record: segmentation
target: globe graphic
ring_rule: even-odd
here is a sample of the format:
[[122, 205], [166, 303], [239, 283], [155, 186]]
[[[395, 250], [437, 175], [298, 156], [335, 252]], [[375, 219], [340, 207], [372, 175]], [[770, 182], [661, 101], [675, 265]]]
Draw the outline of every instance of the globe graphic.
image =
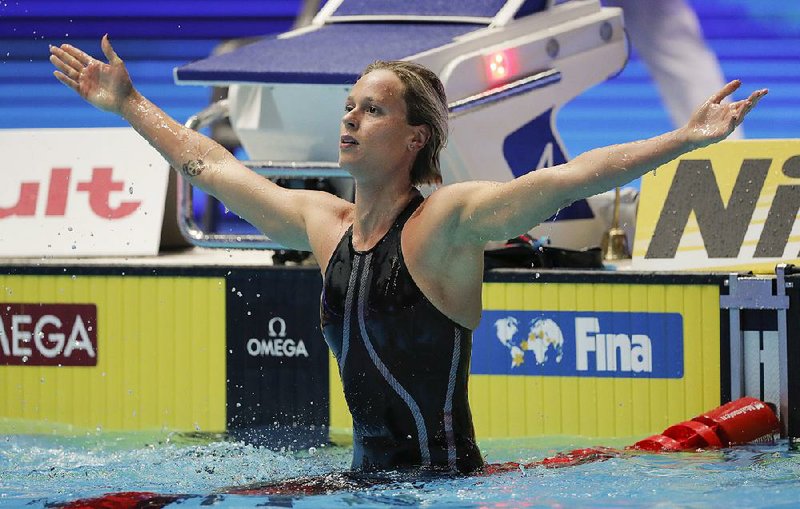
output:
[[531, 321], [531, 325], [527, 340], [526, 349], [534, 353], [535, 361], [537, 365], [543, 365], [550, 357], [551, 350], [555, 356], [556, 363], [560, 363], [563, 356], [563, 349], [564, 339], [560, 328], [553, 320], [545, 318], [538, 318]]

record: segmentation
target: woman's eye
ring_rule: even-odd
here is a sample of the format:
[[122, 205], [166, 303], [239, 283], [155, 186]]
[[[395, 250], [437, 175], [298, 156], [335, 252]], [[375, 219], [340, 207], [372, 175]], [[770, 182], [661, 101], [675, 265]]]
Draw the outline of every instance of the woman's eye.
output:
[[376, 106], [371, 106], [368, 108], [368, 112], [372, 114], [378, 113], [378, 108], [374, 107]]
[[353, 105], [345, 105], [345, 109], [344, 107], [345, 112], [348, 112], [353, 110], [354, 109]]

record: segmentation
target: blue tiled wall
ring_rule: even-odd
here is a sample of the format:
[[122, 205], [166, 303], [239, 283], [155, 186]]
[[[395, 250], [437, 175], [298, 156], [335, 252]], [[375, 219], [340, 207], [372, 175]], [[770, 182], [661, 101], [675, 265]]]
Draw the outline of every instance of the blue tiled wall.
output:
[[[221, 39], [271, 33], [289, 29], [300, 7], [299, 0], [222, 1], [216, 0], [58, 1], [0, 0], [0, 128], [107, 126], [122, 126], [120, 119], [87, 106], [52, 77], [47, 47], [67, 40], [99, 56], [99, 37], [109, 32], [119, 54], [127, 61], [136, 84], [144, 93], [177, 119], [184, 120], [207, 104], [210, 92], [207, 88], [172, 84], [172, 67], [206, 56]], [[746, 124], [749, 138], [800, 137], [800, 21], [800, 2], [783, 0], [693, 0], [707, 38], [720, 57], [725, 76], [742, 78], [746, 89], [769, 87], [772, 92]], [[651, 79], [635, 54], [622, 74], [586, 92], [563, 109], [559, 117], [560, 132], [572, 156], [594, 147], [654, 135], [671, 128]]]
[[300, 0], [225, 0], [148, 0], [104, 2], [85, 0], [0, 0], [0, 128], [59, 127], [99, 127], [124, 125], [120, 119], [89, 107], [52, 77], [52, 67], [48, 61], [48, 45], [69, 42], [98, 57], [102, 57], [98, 39], [108, 32], [118, 54], [126, 61], [137, 88], [177, 119], [183, 121], [209, 103], [210, 90], [202, 87], [177, 87], [172, 80], [172, 69], [187, 62], [206, 57], [221, 40], [279, 32], [290, 28], [300, 8]]

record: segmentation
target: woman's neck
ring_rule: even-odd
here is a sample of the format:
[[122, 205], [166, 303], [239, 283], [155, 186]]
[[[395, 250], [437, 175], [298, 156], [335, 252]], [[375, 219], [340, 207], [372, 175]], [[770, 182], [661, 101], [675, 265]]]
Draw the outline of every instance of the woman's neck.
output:
[[419, 191], [406, 180], [392, 183], [388, 182], [384, 185], [356, 185], [355, 206], [353, 224], [353, 242], [358, 250], [365, 250], [370, 248], [384, 236], [400, 213]]

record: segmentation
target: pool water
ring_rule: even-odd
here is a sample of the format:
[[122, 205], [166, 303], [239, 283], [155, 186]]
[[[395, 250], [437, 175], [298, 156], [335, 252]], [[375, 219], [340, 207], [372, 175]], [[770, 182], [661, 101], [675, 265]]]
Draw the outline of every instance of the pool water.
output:
[[[790, 449], [786, 441], [765, 445], [742, 446], [719, 451], [671, 454], [626, 453], [611, 459], [562, 468], [535, 467], [484, 477], [436, 478], [410, 478], [404, 475], [385, 485], [328, 494], [303, 496], [219, 494], [227, 487], [274, 481], [305, 475], [321, 475], [348, 469], [351, 449], [333, 446], [299, 451], [273, 451], [211, 435], [89, 433], [81, 436], [23, 435], [0, 435], [0, 507], [51, 508], [73, 501], [115, 492], [141, 491], [190, 495], [168, 503], [165, 507], [295, 507], [299, 508], [366, 507], [524, 508], [533, 507], [797, 507], [800, 502], [800, 454]], [[484, 441], [480, 444], [489, 462], [532, 461], [580, 447], [603, 445], [621, 448], [633, 441], [554, 437], [532, 439]]]

